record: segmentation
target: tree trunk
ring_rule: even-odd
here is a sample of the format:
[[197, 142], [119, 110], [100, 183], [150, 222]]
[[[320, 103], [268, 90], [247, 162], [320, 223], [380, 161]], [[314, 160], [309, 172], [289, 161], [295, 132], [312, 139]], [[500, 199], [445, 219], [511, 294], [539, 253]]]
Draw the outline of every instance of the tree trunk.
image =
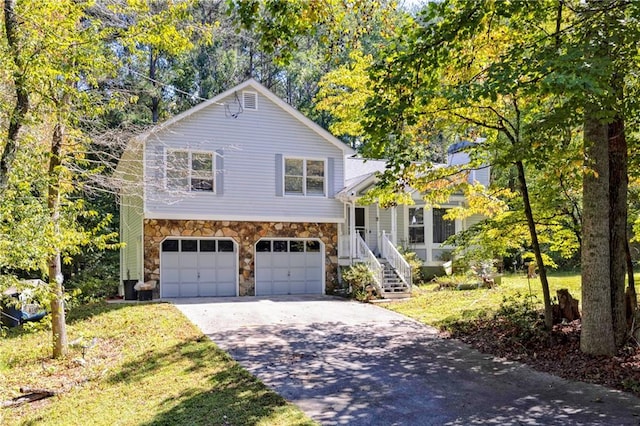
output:
[[[56, 247], [55, 252], [48, 261], [49, 280], [51, 288], [52, 297], [51, 304], [53, 348], [53, 357], [58, 358], [66, 355], [68, 347], [64, 306], [64, 291], [60, 249]], [[59, 185], [60, 173], [59, 168], [61, 164], [61, 153], [64, 134], [64, 126], [59, 118], [53, 131], [48, 173], [49, 182], [47, 202], [55, 232], [57, 238], [59, 232], [60, 204], [60, 194]]]
[[520, 191], [522, 195], [525, 213], [534, 251], [543, 292], [543, 296], [545, 316], [545, 327], [550, 330], [553, 325], [553, 308], [551, 302], [549, 286], [544, 262], [539, 244], [535, 222], [530, 202], [523, 161], [517, 161], [516, 164], [520, 186]]
[[58, 251], [49, 261], [49, 268], [50, 284], [52, 288], [51, 313], [52, 319], [53, 355], [54, 358], [59, 358], [67, 355], [68, 343], [66, 328], [66, 321], [64, 307], [64, 296], [63, 277], [61, 267], [61, 257]]
[[609, 220], [610, 236], [610, 276], [612, 315], [615, 343], [618, 348], [626, 341], [628, 331], [626, 314], [625, 291], [626, 256], [627, 234], [627, 191], [628, 187], [627, 164], [627, 146], [624, 129], [624, 120], [619, 115], [613, 122], [608, 125], [609, 167], [609, 200], [610, 216]]
[[25, 117], [29, 109], [29, 98], [26, 86], [25, 74], [23, 71], [23, 62], [21, 56], [21, 47], [18, 40], [18, 29], [19, 23], [15, 10], [16, 4], [15, 0], [5, 0], [4, 5], [4, 19], [6, 36], [8, 49], [13, 59], [12, 76], [15, 94], [15, 103], [12, 111], [9, 117], [9, 125], [5, 144], [0, 157], [0, 192], [4, 189], [8, 181], [10, 172], [17, 153], [18, 141], [18, 136]]
[[584, 139], [585, 171], [583, 177], [583, 242], [581, 258], [582, 268], [582, 324], [580, 346], [583, 352], [595, 355], [615, 355], [616, 347], [613, 333], [610, 278], [609, 190], [608, 128], [598, 120], [598, 109], [588, 105], [585, 110]]
[[149, 76], [153, 89], [151, 95], [151, 103], [150, 107], [152, 116], [152, 121], [154, 124], [158, 122], [159, 118], [159, 113], [160, 97], [157, 92], [158, 90], [158, 84], [156, 79], [157, 59], [157, 53], [154, 53], [154, 49], [150, 47], [149, 60]]

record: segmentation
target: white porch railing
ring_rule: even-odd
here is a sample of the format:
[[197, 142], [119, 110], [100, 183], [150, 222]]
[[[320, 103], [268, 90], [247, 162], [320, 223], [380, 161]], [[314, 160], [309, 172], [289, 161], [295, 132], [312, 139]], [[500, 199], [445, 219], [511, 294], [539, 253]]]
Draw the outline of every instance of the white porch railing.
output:
[[384, 273], [383, 267], [375, 256], [371, 251], [361, 236], [356, 233], [356, 251], [357, 257], [361, 262], [365, 263], [372, 272], [374, 279], [374, 284], [379, 295], [382, 294], [382, 288]]
[[412, 284], [411, 267], [390, 240], [387, 234], [383, 231], [381, 240], [381, 251], [382, 255], [396, 271], [405, 284], [411, 289]]

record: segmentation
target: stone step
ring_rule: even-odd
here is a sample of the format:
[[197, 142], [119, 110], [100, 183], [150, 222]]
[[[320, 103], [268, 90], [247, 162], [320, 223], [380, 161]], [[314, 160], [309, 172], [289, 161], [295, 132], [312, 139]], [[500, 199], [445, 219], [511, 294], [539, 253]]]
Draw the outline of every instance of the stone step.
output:
[[389, 293], [383, 293], [382, 295], [384, 299], [405, 299], [410, 298], [410, 293], [408, 292], [393, 292]]

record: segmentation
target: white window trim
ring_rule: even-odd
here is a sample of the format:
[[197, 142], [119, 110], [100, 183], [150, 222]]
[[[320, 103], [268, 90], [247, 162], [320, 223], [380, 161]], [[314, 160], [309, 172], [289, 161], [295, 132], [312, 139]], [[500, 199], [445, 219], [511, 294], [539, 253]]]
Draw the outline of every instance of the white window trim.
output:
[[[448, 204], [447, 205], [443, 205], [427, 207], [426, 205], [414, 205], [408, 206], [405, 210], [406, 236], [406, 241], [410, 246], [420, 248], [453, 249], [455, 245], [446, 245], [442, 243], [437, 243], [433, 242], [434, 229], [433, 214], [433, 208], [447, 209], [451, 209], [457, 206]], [[410, 242], [410, 234], [409, 229], [411, 225], [411, 219], [409, 211], [413, 208], [423, 208], [423, 225], [425, 234], [424, 243], [414, 243]], [[462, 222], [458, 219], [454, 219], [454, 234], [459, 233], [462, 229]]]
[[[299, 197], [322, 198], [327, 198], [328, 176], [328, 159], [324, 158], [298, 157], [290, 156], [283, 156], [282, 173], [282, 194], [286, 197]], [[286, 187], [286, 160], [303, 160], [303, 194], [287, 194]], [[307, 161], [323, 161], [323, 195], [307, 194]]]
[[[163, 253], [162, 247], [164, 242], [168, 240], [192, 240], [225, 241], [229, 241], [233, 242], [234, 246], [233, 253], [239, 253], [239, 246], [237, 242], [234, 238], [230, 237], [216, 237], [194, 236], [166, 236], [159, 242], [159, 252]], [[200, 253], [200, 247], [198, 247], [198, 251], [194, 253]], [[184, 253], [179, 250], [178, 253]], [[175, 252], [167, 252], [170, 253], [177, 253]], [[223, 252], [226, 253], [232, 253], [230, 252]]]
[[[163, 170], [164, 189], [168, 191], [179, 191], [197, 194], [216, 194], [216, 156], [218, 155], [215, 151], [199, 150], [195, 150], [180, 148], [172, 148], [168, 147], [164, 149]], [[193, 169], [192, 168], [192, 154], [210, 154], [212, 157], [212, 191], [203, 191], [193, 190], [191, 183]], [[187, 175], [188, 183], [188, 187], [180, 189], [176, 188], [169, 188], [168, 183], [167, 169], [169, 165], [168, 160], [169, 152], [186, 152], [188, 155], [188, 177]]]
[[[407, 227], [407, 241], [410, 246], [418, 247], [422, 247], [426, 246], [428, 234], [427, 229], [427, 216], [425, 211], [426, 207], [423, 205], [413, 205], [406, 208], [407, 220], [406, 219]], [[423, 242], [410, 242], [411, 235], [410, 230], [412, 226], [411, 221], [410, 209], [422, 209], [423, 221], [420, 226], [423, 230]], [[418, 228], [417, 224], [415, 227], [413, 228]]]

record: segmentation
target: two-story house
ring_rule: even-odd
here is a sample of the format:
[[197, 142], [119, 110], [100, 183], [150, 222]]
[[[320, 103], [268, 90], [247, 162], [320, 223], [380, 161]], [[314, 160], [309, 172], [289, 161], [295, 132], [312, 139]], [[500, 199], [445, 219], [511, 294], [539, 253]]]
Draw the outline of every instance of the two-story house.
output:
[[[121, 216], [121, 279], [157, 282], [155, 298], [330, 293], [338, 286], [338, 266], [364, 260], [374, 271], [378, 287], [387, 284], [388, 292], [404, 293], [412, 284], [406, 265], [395, 249], [398, 243], [408, 245], [429, 264], [441, 263], [442, 253], [451, 247], [441, 246], [446, 237], [466, 227], [467, 223], [445, 221], [442, 217], [445, 207], [434, 209], [422, 205], [418, 193], [416, 205], [383, 209], [377, 206], [359, 206], [357, 200], [375, 181], [375, 173], [385, 167], [383, 161], [365, 161], [354, 157], [354, 151], [255, 81], [249, 80], [173, 118], [132, 140], [121, 157], [117, 172], [123, 183], [120, 192]], [[451, 206], [465, 202], [454, 197]]]

